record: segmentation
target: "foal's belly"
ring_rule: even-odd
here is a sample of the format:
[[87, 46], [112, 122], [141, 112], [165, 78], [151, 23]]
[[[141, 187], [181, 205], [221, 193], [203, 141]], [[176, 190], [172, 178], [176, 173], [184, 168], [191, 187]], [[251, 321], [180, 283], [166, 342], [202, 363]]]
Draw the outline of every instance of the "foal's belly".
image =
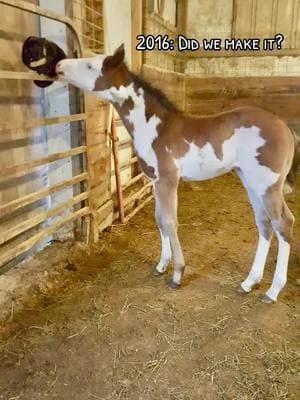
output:
[[229, 169], [222, 168], [224, 169], [212, 170], [206, 170], [204, 171], [200, 169], [196, 169], [192, 171], [183, 171], [180, 175], [183, 180], [186, 181], [194, 180], [198, 181], [211, 179], [222, 175], [232, 170], [232, 168], [227, 168]]
[[185, 180], [204, 180], [213, 178], [219, 176], [228, 172], [234, 168], [236, 159], [236, 153], [234, 148], [228, 149], [223, 154], [222, 159], [219, 159], [216, 155], [213, 148], [209, 143], [200, 148], [191, 142], [189, 150], [184, 156], [175, 160], [177, 166], [179, 171], [180, 177]]

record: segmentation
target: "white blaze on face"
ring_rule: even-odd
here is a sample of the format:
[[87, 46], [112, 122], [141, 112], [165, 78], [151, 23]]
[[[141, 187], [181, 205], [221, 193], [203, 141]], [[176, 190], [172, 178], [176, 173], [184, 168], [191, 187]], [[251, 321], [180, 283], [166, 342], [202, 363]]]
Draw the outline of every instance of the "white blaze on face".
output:
[[102, 76], [102, 70], [103, 62], [106, 57], [105, 55], [97, 55], [97, 56], [88, 58], [74, 59], [66, 59], [62, 60], [57, 64], [56, 71], [58, 73], [59, 79], [64, 80], [75, 86], [84, 90], [88, 90], [90, 91], [94, 90], [97, 79]]

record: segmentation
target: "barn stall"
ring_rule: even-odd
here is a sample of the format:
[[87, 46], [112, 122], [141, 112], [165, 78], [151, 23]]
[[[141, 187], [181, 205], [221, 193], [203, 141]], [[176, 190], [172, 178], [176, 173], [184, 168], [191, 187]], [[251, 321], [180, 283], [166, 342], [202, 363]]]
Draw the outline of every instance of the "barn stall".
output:
[[[298, 0], [238, 1], [217, 0], [213, 7], [208, 0], [176, 1], [111, 1], [81, 0], [48, 2], [0, 0], [3, 17], [1, 35], [1, 198], [1, 343], [0, 398], [23, 399], [44, 398], [157, 399], [297, 399], [297, 317], [299, 310], [299, 252], [296, 245], [299, 240], [299, 190], [287, 196], [288, 203], [296, 217], [295, 236], [289, 267], [289, 281], [275, 306], [261, 304], [258, 297], [270, 284], [276, 256], [275, 243], [269, 258], [264, 280], [259, 290], [243, 297], [235, 290], [249, 271], [256, 243], [256, 229], [244, 189], [233, 174], [205, 182], [181, 184], [179, 195], [179, 231], [187, 263], [183, 285], [177, 292], [170, 291], [166, 285], [166, 279], [152, 276], [160, 251], [159, 236], [154, 222], [151, 186], [139, 171], [130, 136], [112, 107], [89, 94], [57, 81], [44, 90], [32, 83], [38, 77], [22, 65], [20, 56], [23, 41], [29, 36], [42, 36], [57, 43], [71, 57], [87, 56], [103, 52], [110, 53], [123, 41], [129, 66], [167, 94], [180, 110], [193, 114], [205, 115], [242, 105], [258, 105], [279, 115], [298, 133], [300, 124], [300, 5]], [[135, 51], [136, 35], [141, 34], [166, 35], [175, 40], [179, 34], [198, 39], [207, 38], [271, 37], [279, 32], [285, 36], [282, 50], [252, 52], [236, 51]]]

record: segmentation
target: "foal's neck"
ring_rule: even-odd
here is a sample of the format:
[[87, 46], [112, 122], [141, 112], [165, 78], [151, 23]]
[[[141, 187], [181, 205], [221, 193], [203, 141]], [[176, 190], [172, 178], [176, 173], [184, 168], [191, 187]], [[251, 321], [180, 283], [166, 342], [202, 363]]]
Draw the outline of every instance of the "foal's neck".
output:
[[137, 132], [143, 134], [142, 130], [144, 130], [144, 134], [146, 134], [145, 127], [151, 125], [156, 127], [170, 112], [176, 112], [177, 110], [175, 106], [169, 101], [163, 93], [153, 87], [138, 76], [129, 71], [125, 65], [124, 65], [119, 72], [119, 87], [113, 87], [109, 89], [110, 95], [110, 100], [114, 106], [128, 131], [133, 138], [136, 138]]

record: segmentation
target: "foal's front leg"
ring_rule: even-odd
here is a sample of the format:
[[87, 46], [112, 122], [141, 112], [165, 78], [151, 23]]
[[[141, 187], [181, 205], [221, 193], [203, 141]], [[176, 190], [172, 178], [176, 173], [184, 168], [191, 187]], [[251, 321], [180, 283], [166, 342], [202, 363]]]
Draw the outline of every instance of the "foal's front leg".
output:
[[[162, 274], [166, 271], [172, 256], [170, 241], [169, 236], [165, 236], [161, 229], [159, 228], [161, 239], [161, 255], [160, 260], [156, 267], [156, 272], [157, 270], [158, 275]], [[159, 223], [158, 226], [160, 226]]]
[[169, 236], [165, 235], [161, 228], [162, 226], [162, 222], [159, 202], [157, 198], [157, 196], [155, 196], [155, 214], [156, 222], [160, 232], [161, 242], [161, 255], [160, 260], [156, 267], [157, 276], [158, 275], [160, 275], [164, 273], [167, 269], [167, 268], [172, 256], [170, 241]]
[[168, 263], [171, 256], [171, 249], [173, 254], [173, 275], [169, 282], [169, 287], [176, 288], [180, 285], [185, 263], [184, 264], [184, 259], [177, 233], [177, 195], [178, 179], [174, 177], [174, 179], [161, 179], [154, 184], [154, 189], [156, 209], [156, 218], [158, 226], [160, 230], [162, 242], [162, 253], [161, 260], [156, 269], [158, 272], [163, 273], [166, 269]]

